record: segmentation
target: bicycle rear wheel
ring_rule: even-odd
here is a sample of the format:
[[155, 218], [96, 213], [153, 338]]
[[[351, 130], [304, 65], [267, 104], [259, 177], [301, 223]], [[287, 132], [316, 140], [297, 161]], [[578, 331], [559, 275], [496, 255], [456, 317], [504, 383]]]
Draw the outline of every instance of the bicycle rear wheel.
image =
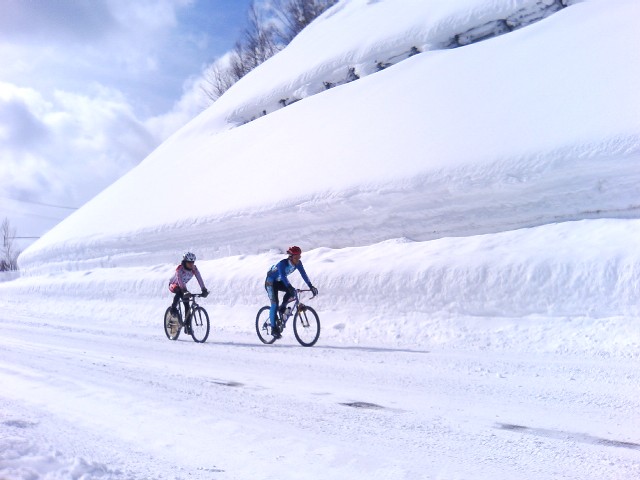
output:
[[313, 346], [318, 340], [320, 333], [320, 323], [318, 315], [313, 308], [300, 305], [294, 318], [294, 334], [299, 343], [303, 346], [308, 347]]
[[190, 320], [190, 330], [192, 338], [195, 342], [202, 343], [206, 341], [210, 332], [210, 323], [208, 314], [203, 307], [196, 307], [194, 311], [192, 312]]
[[262, 342], [266, 344], [270, 344], [274, 343], [276, 339], [272, 335], [271, 331], [270, 312], [270, 306], [265, 306], [260, 309], [256, 317], [256, 330], [258, 337]]
[[180, 334], [181, 329], [178, 317], [174, 317], [171, 313], [171, 306], [166, 311], [164, 317], [164, 327], [165, 333], [168, 339], [173, 340], [177, 340]]

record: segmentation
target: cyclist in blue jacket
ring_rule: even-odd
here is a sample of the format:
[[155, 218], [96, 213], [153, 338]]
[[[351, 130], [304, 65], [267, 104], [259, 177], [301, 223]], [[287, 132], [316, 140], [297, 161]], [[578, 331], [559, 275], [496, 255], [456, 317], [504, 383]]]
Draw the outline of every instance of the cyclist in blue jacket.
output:
[[[281, 333], [276, 324], [276, 311], [282, 316], [290, 298], [297, 294], [295, 289], [288, 280], [287, 277], [296, 270], [299, 271], [303, 279], [309, 287], [314, 296], [318, 294], [318, 290], [313, 286], [306, 273], [301, 260], [302, 249], [297, 246], [292, 246], [287, 250], [288, 258], [282, 260], [271, 267], [267, 274], [265, 282], [265, 288], [271, 303], [270, 314], [270, 319], [272, 330], [272, 335], [276, 338], [281, 338]], [[279, 309], [278, 291], [285, 292], [282, 304]]]

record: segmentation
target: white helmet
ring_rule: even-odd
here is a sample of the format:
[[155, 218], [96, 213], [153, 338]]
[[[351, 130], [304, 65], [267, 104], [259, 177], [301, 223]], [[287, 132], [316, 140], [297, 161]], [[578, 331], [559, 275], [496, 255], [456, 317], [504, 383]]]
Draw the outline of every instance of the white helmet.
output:
[[190, 262], [195, 262], [196, 260], [196, 256], [194, 253], [190, 252], [186, 252], [183, 256], [183, 261]]

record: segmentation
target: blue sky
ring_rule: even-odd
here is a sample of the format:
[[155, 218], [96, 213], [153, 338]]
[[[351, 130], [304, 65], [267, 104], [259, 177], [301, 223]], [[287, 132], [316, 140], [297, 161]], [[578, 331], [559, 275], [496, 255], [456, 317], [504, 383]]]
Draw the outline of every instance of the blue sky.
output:
[[73, 210], [49, 206], [79, 207], [138, 163], [171, 133], [203, 109], [206, 103], [199, 93], [197, 82], [205, 68], [232, 48], [245, 26], [250, 0], [3, 0], [3, 13], [0, 17], [0, 126], [0, 220], [8, 217], [20, 236], [40, 236]]

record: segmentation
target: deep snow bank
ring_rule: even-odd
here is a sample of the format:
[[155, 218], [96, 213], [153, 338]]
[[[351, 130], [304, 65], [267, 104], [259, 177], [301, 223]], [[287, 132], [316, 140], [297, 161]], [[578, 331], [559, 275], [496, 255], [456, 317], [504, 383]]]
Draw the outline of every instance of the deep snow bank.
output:
[[[450, 235], [471, 235], [566, 220], [597, 217], [637, 217], [640, 146], [640, 91], [640, 57], [635, 46], [638, 3], [626, 0], [607, 2], [594, 0], [569, 7], [545, 20], [501, 37], [458, 49], [420, 54], [374, 75], [312, 97], [242, 127], [216, 133], [231, 101], [244, 102], [242, 85], [161, 146], [140, 165], [30, 247], [20, 258], [22, 268], [31, 273], [72, 269], [171, 261], [184, 247], [200, 250], [208, 257], [268, 251], [294, 241], [308, 248], [358, 246], [398, 237], [424, 240]], [[257, 80], [277, 56], [252, 73]], [[319, 47], [301, 41], [295, 46], [306, 45], [311, 56]], [[412, 26], [413, 18], [398, 17], [396, 22]], [[471, 10], [469, 16], [482, 16], [483, 10]]]
[[[222, 328], [252, 329], [255, 309], [265, 301], [262, 285], [265, 270], [290, 243], [300, 244], [323, 296], [317, 300], [328, 326], [325, 336], [357, 341], [454, 343], [483, 346], [501, 336], [494, 331], [476, 338], [477, 323], [457, 323], [460, 317], [545, 317], [523, 330], [520, 338], [546, 345], [558, 331], [554, 319], [566, 317], [598, 322], [591, 339], [603, 333], [617, 338], [630, 324], [608, 333], [604, 319], [636, 317], [639, 272], [637, 255], [640, 161], [640, 57], [635, 48], [638, 2], [593, 0], [579, 3], [527, 28], [464, 48], [418, 55], [373, 75], [314, 96], [241, 127], [227, 130], [225, 102], [218, 103], [166, 142], [137, 167], [30, 247], [19, 259], [27, 277], [0, 285], [0, 295], [13, 309], [26, 292], [32, 309], [77, 307], [69, 314], [83, 322], [88, 311], [100, 319], [136, 311], [144, 321], [158, 321], [168, 300], [165, 283], [172, 265], [187, 248], [198, 253], [214, 294], [208, 301]], [[238, 106], [248, 98], [237, 93]]]
[[549, 16], [565, 7], [567, 3], [560, 0], [458, 0], [454, 2], [444, 2], [440, 0], [410, 0], [401, 2], [385, 1], [350, 0], [341, 2], [300, 33], [284, 51], [262, 66], [257, 72], [242, 79], [229, 96], [223, 99], [224, 103], [235, 102], [226, 120], [233, 124], [243, 124], [325, 90], [354, 81], [394, 65], [418, 53], [465, 46], [475, 42], [501, 35], [526, 26]]
[[[311, 303], [322, 314], [322, 341], [432, 348], [446, 347], [472, 349], [489, 348], [619, 355], [633, 355], [640, 346], [640, 332], [634, 320], [640, 313], [637, 300], [640, 289], [640, 251], [629, 246], [640, 237], [640, 220], [591, 220], [551, 225], [468, 238], [444, 238], [428, 242], [414, 242], [401, 238], [370, 246], [335, 249], [321, 248], [303, 254], [306, 270], [322, 294]], [[133, 323], [157, 326], [161, 335], [161, 318], [171, 298], [166, 286], [174, 264], [160, 264], [146, 267], [104, 268], [23, 278], [0, 287], [0, 303], [14, 311], [28, 306], [30, 313], [41, 311], [44, 320], [48, 311], [65, 312], [78, 322], [122, 322], [126, 329]], [[283, 255], [274, 252], [257, 255], [235, 256], [198, 262], [211, 294], [204, 302], [211, 315], [216, 339], [226, 331], [247, 333], [247, 340], [254, 339], [254, 320], [257, 309], [267, 301], [263, 286], [265, 271]], [[294, 274], [293, 283], [302, 286], [301, 280]], [[25, 294], [30, 303], [20, 305]], [[192, 291], [200, 291], [193, 280]]]

